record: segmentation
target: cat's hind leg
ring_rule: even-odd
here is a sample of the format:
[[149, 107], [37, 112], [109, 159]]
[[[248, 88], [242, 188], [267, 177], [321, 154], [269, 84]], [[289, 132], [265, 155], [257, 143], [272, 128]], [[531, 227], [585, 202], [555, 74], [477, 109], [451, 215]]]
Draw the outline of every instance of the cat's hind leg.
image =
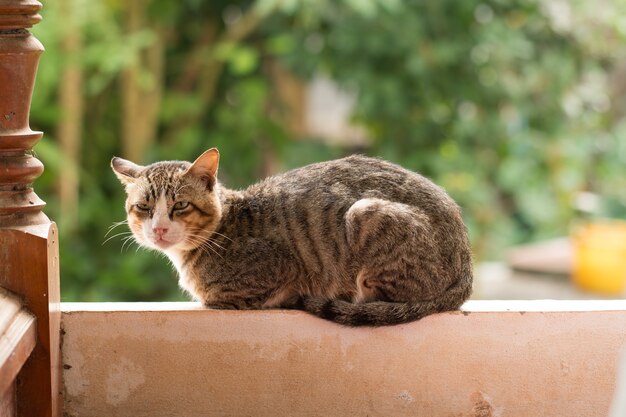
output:
[[418, 207], [377, 198], [367, 198], [356, 201], [345, 214], [346, 235], [355, 270], [355, 290], [351, 301], [334, 298], [308, 297], [303, 300], [303, 308], [314, 315], [343, 324], [352, 326], [367, 325], [377, 326], [408, 322], [438, 312], [458, 309], [471, 293], [471, 265], [469, 255], [442, 231], [441, 224], [431, 224], [432, 220]]
[[418, 207], [377, 198], [365, 198], [354, 203], [346, 213], [346, 227], [348, 242], [359, 270], [357, 274], [355, 302], [381, 301], [400, 302], [417, 302], [434, 299], [443, 293], [457, 278], [452, 274], [439, 239], [429, 218]]

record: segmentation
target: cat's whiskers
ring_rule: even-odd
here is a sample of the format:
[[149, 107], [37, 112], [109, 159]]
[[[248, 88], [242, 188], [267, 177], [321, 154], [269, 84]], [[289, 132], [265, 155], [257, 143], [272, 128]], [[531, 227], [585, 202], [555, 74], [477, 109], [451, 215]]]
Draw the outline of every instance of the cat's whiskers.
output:
[[210, 238], [207, 238], [207, 242], [211, 243], [213, 245], [218, 247], [219, 248], [223, 250], [225, 250], [225, 248], [218, 243], [214, 239]]
[[116, 228], [122, 225], [128, 225], [128, 219], [125, 220], [117, 222], [115, 222], [110, 226], [109, 227], [104, 237], [105, 238]]
[[117, 237], [122, 236], [128, 235], [132, 235], [132, 232], [128, 231], [124, 231], [126, 232], [121, 232], [116, 234], [109, 237], [103, 241], [102, 245], [106, 244], [107, 242]]
[[211, 237], [204, 237], [197, 235], [196, 236], [199, 240], [200, 238], [200, 242], [205, 242], [212, 245], [217, 247], [223, 250], [225, 250], [225, 248], [221, 245], [219, 244], [217, 240]]
[[132, 231], [126, 231], [122, 232], [109, 236], [117, 227], [124, 225], [128, 225], [128, 218], [126, 220], [115, 222], [108, 228], [108, 230], [104, 236], [105, 240], [102, 243], [102, 245], [106, 244], [106, 243], [115, 238], [122, 236], [122, 245], [120, 249], [120, 253], [123, 251], [124, 247], [129, 241], [133, 239], [133, 235]]
[[215, 242], [210, 240], [211, 239], [206, 239], [199, 235], [195, 234], [190, 234], [187, 238], [188, 243], [195, 246], [197, 248], [203, 250], [204, 253], [210, 254], [205, 250], [207, 249], [214, 253], [222, 259], [223, 257], [214, 246], [216, 246], [223, 250], [225, 249]]
[[[132, 235], [128, 236], [123, 239], [123, 243], [120, 249], [120, 253], [122, 253], [123, 252], [126, 245], [128, 245], [126, 248], [127, 251], [133, 243], [137, 243], [136, 242], [133, 235], [131, 234]], [[139, 244], [138, 247], [139, 249]]]
[[120, 253], [123, 253], [127, 244], [130, 246], [131, 243], [132, 245], [132, 242], [129, 243], [130, 239], [131, 241], [132, 236], [127, 236], [129, 237], [124, 238], [122, 242], [122, 246], [120, 248]]
[[209, 243], [208, 242], [205, 238], [199, 235], [195, 234], [190, 234], [187, 239], [190, 243], [197, 246], [205, 244]]
[[[224, 238], [225, 239], [231, 242], [233, 242], [233, 240], [229, 237], [225, 235], [215, 231], [211, 231], [209, 236], [203, 238], [211, 241], [221, 248], [224, 249], [224, 248], [216, 242], [219, 241], [215, 238], [214, 238], [210, 236], [214, 234]], [[189, 230], [193, 233], [199, 234], [199, 232], [205, 232], [205, 229], [199, 228], [192, 228]]]
[[198, 247], [205, 252], [205, 253], [210, 254], [203, 249], [208, 249], [216, 255], [220, 257], [221, 259], [225, 259], [223, 257], [216, 249], [209, 245], [202, 245]]
[[233, 242], [233, 240], [229, 237], [216, 231], [213, 231], [212, 234], [215, 234], [224, 238], [230, 241], [231, 242]]
[[207, 254], [208, 255], [212, 255], [207, 251], [210, 251], [221, 258], [222, 260], [223, 258], [223, 257], [216, 249], [211, 246], [207, 244], [201, 244], [196, 246], [196, 249], [198, 249]]

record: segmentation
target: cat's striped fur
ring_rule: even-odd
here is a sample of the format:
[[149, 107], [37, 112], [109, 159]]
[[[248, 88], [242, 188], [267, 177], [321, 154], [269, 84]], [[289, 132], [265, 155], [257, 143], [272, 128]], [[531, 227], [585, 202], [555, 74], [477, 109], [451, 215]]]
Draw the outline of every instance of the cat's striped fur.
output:
[[424, 177], [382, 160], [356, 156], [311, 165], [268, 178], [242, 191], [229, 190], [221, 186], [216, 177], [219, 153], [213, 148], [193, 162], [160, 162], [144, 167], [119, 158], [113, 158], [112, 167], [126, 187], [129, 225], [138, 243], [165, 252], [179, 271], [181, 287], [208, 307], [236, 309], [297, 308], [345, 325], [384, 325], [412, 321], [436, 312], [458, 309], [471, 294], [472, 280], [471, 252], [459, 208], [443, 190]]

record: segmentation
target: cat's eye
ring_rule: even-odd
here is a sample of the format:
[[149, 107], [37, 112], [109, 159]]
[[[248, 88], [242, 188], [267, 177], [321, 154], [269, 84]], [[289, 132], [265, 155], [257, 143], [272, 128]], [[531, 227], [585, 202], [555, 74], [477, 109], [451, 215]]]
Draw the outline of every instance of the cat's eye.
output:
[[176, 202], [173, 207], [174, 210], [183, 210], [187, 208], [190, 204], [189, 202], [181, 201], [177, 202]]
[[150, 207], [148, 205], [139, 203], [140, 204], [135, 204], [135, 206], [138, 210], [143, 211], [150, 211]]

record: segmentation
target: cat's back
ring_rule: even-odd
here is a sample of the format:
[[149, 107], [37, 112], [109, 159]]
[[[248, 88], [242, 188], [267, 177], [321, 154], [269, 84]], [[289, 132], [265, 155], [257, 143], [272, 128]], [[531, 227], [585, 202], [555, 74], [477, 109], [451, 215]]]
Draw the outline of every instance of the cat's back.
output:
[[384, 180], [389, 181], [394, 179], [399, 182], [403, 182], [407, 176], [417, 176], [412, 172], [407, 170], [399, 166], [380, 159], [359, 155], [351, 155], [351, 156], [324, 162], [315, 163], [280, 174], [272, 178], [278, 182], [283, 182], [290, 183], [296, 181], [302, 184], [322, 184], [349, 183], [353, 185], [363, 184], [365, 186], [384, 185], [382, 184], [376, 184], [375, 180]]
[[360, 198], [380, 198], [412, 205], [422, 206], [427, 211], [456, 210], [457, 206], [442, 189], [423, 176], [395, 164], [376, 158], [359, 155], [353, 155], [344, 158], [312, 164], [270, 177], [250, 187], [247, 191], [248, 195], [273, 200], [277, 198], [285, 203], [295, 200], [309, 206], [335, 204], [343, 205], [347, 208]]

